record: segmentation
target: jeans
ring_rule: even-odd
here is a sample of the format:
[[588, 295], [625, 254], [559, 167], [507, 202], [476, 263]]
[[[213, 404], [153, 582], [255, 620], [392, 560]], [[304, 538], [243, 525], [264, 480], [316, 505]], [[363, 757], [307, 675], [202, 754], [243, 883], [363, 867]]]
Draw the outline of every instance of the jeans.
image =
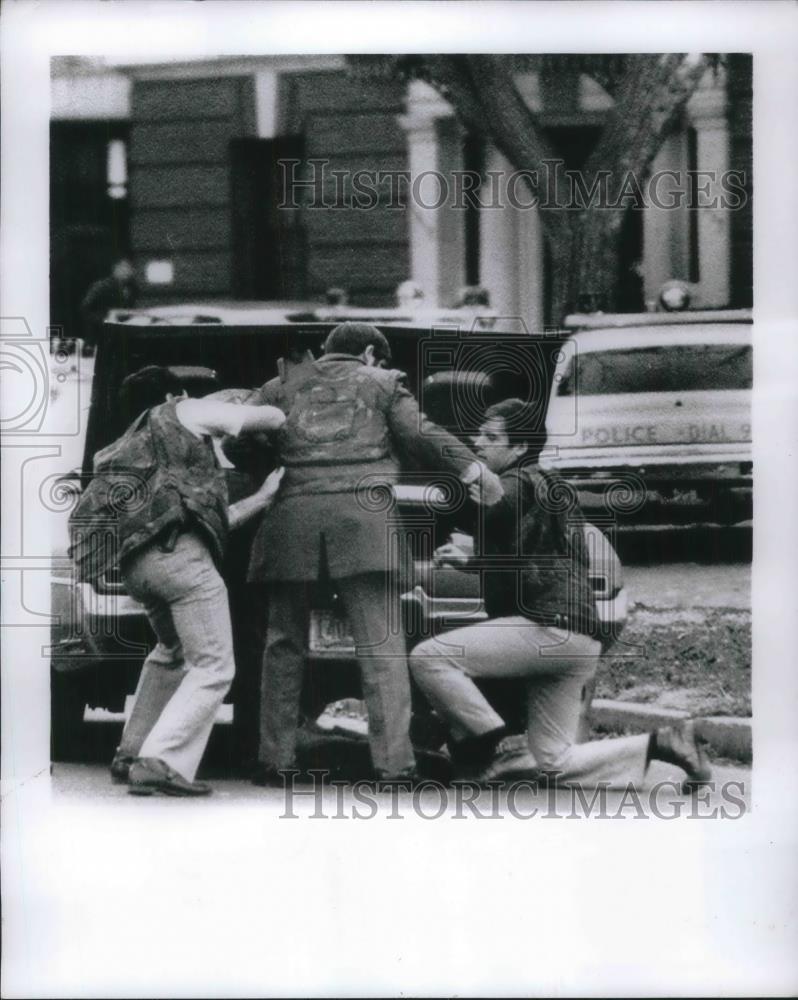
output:
[[123, 732], [120, 752], [134, 756], [159, 758], [188, 780], [193, 781], [207, 744], [219, 705], [225, 699], [234, 675], [234, 659], [227, 590], [202, 539], [190, 532], [179, 535], [173, 551], [165, 553], [155, 544], [126, 562], [121, 572], [129, 593], [143, 605], [158, 642], [144, 663], [136, 693], [133, 710]]
[[[398, 588], [386, 582], [385, 573], [367, 573], [336, 580], [335, 585], [350, 623], [355, 644], [368, 716], [369, 741], [374, 770], [383, 777], [396, 777], [408, 772], [415, 763], [409, 735], [411, 701], [405, 642], [398, 605]], [[269, 585], [269, 619], [262, 674], [261, 703], [260, 761], [270, 767], [289, 768], [295, 765], [296, 738], [309, 616], [309, 584], [295, 582], [282, 582]]]
[[418, 644], [410, 654], [409, 663], [414, 680], [441, 717], [447, 721], [455, 739], [481, 735], [503, 726], [503, 721], [476, 685], [473, 678], [526, 678], [527, 734], [530, 749], [542, 771], [556, 776], [560, 782], [591, 786], [600, 782], [620, 788], [643, 779], [649, 738], [645, 735], [576, 744], [584, 688], [595, 674], [601, 645], [588, 636], [534, 623], [520, 615], [493, 619], [452, 631]]

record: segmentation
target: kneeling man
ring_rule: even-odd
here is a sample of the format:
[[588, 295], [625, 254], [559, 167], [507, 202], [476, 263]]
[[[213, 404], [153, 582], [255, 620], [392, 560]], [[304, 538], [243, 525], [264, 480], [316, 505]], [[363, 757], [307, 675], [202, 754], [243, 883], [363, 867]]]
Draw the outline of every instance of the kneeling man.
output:
[[[667, 761], [686, 770], [688, 786], [704, 783], [711, 777], [706, 757], [690, 722], [648, 734], [576, 744], [583, 688], [594, 676], [601, 650], [596, 607], [590, 583], [582, 513], [574, 504], [563, 504], [563, 482], [537, 465], [542, 444], [534, 445], [523, 430], [532, 422], [524, 402], [511, 398], [488, 408], [474, 447], [477, 455], [499, 478], [501, 488], [482, 509], [480, 556], [472, 559], [451, 543], [436, 551], [437, 562], [479, 570], [488, 620], [420, 643], [410, 654], [412, 675], [435, 709], [451, 728], [455, 773], [479, 783], [545, 774], [566, 784], [622, 786], [640, 781], [651, 758]], [[528, 748], [509, 738], [505, 722], [478, 688], [475, 679], [518, 677], [526, 681]]]

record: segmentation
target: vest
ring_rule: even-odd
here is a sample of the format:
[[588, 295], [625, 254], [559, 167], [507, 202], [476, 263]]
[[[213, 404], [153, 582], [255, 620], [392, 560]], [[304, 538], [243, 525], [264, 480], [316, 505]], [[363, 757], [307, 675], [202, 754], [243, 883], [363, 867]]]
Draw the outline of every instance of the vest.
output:
[[367, 366], [347, 355], [329, 355], [318, 361], [297, 366], [283, 382], [275, 386], [276, 404], [286, 412], [287, 418], [279, 434], [280, 461], [286, 470], [280, 493], [281, 497], [311, 493], [335, 493], [353, 491], [366, 475], [376, 475], [390, 482], [398, 476], [399, 465], [392, 451], [388, 421], [388, 415], [396, 386], [403, 377], [402, 373]]
[[210, 439], [200, 440], [181, 424], [176, 413], [176, 402], [160, 404], [141, 415], [121, 437], [97, 453], [94, 460], [94, 474], [70, 519], [71, 552], [81, 579], [94, 580], [109, 568], [140, 551], [170, 528], [200, 529], [217, 565], [223, 560], [228, 530], [227, 509], [227, 489], [224, 471], [219, 469]]
[[176, 403], [165, 403], [149, 411], [154, 434], [165, 444], [167, 469], [175, 487], [169, 502], [182, 510], [182, 523], [189, 527], [198, 526], [204, 534], [216, 563], [220, 564], [224, 556], [229, 528], [228, 519], [228, 491], [226, 473], [219, 466], [210, 438], [199, 439], [182, 425], [176, 414]]

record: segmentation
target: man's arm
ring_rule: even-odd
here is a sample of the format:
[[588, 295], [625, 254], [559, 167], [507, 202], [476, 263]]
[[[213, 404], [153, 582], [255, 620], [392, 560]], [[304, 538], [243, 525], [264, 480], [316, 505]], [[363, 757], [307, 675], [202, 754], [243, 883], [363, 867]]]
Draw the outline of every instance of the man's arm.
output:
[[[498, 487], [498, 493], [494, 492], [492, 484], [489, 498], [483, 499], [483, 530], [485, 536], [491, 535], [493, 540], [504, 539], [507, 555], [518, 555], [521, 539], [521, 521], [531, 505], [532, 496], [521, 477], [516, 472], [495, 477]], [[449, 541], [435, 550], [434, 559], [437, 565], [449, 565], [462, 570], [477, 570], [481, 568], [480, 557], [473, 549], [469, 551], [452, 535]]]
[[261, 512], [267, 509], [272, 505], [284, 473], [284, 468], [279, 468], [269, 474], [260, 488], [254, 493], [233, 504], [228, 507], [228, 520], [230, 529], [238, 528]]
[[421, 464], [462, 476], [477, 459], [470, 449], [450, 433], [429, 420], [419, 407], [415, 399], [405, 386], [396, 380], [387, 414], [388, 424], [393, 438], [400, 450]]
[[220, 437], [226, 435], [234, 437], [243, 432], [274, 431], [279, 429], [285, 421], [285, 414], [275, 406], [228, 403], [215, 400], [191, 399], [184, 399], [177, 404], [177, 416], [187, 429], [200, 436], [208, 435]]
[[279, 430], [285, 422], [286, 416], [282, 410], [274, 406], [268, 405], [248, 405], [244, 404], [241, 408], [245, 410], [243, 422], [241, 428], [242, 432], [266, 432]]
[[94, 321], [103, 319], [108, 310], [107, 304], [109, 297], [105, 282], [101, 280], [92, 284], [87, 291], [82, 300], [80, 306], [80, 310], [82, 317], [86, 320]]
[[394, 386], [393, 396], [388, 411], [388, 422], [391, 433], [400, 450], [410, 455], [418, 463], [454, 473], [468, 486], [471, 498], [479, 504], [494, 503], [502, 495], [498, 478], [457, 438], [428, 419], [420, 409], [414, 397], [398, 380]]
[[95, 342], [100, 327], [110, 310], [112, 297], [108, 290], [107, 280], [101, 279], [91, 285], [80, 303], [79, 311], [83, 339], [89, 342]]

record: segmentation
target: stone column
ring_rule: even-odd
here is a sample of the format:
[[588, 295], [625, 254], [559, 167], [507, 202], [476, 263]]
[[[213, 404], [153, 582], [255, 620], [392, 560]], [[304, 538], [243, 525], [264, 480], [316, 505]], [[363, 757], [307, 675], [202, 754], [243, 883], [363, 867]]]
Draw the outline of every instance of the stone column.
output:
[[255, 96], [256, 130], [258, 138], [271, 139], [277, 135], [278, 98], [279, 74], [275, 68], [259, 68], [255, 74]]
[[729, 167], [729, 135], [725, 75], [719, 71], [717, 77], [708, 72], [688, 104], [688, 116], [696, 131], [696, 165], [698, 173], [697, 210], [698, 234], [698, 291], [700, 300], [694, 304], [704, 306], [726, 306], [730, 300], [731, 209], [722, 206], [723, 188], [719, 180]]
[[519, 251], [518, 260], [519, 276], [518, 297], [519, 315], [524, 321], [530, 333], [540, 333], [544, 327], [544, 239], [538, 208], [522, 211], [519, 220]]
[[525, 183], [512, 181], [513, 169], [508, 160], [492, 146], [486, 155], [486, 181], [481, 199], [480, 218], [480, 283], [489, 290], [491, 308], [504, 317], [522, 319], [530, 333], [541, 330], [543, 323], [543, 247], [538, 207], [523, 207], [532, 203], [532, 193]]
[[451, 206], [454, 194], [451, 172], [462, 168], [462, 131], [454, 118], [451, 106], [432, 88], [421, 81], [412, 81], [408, 87], [407, 114], [399, 117], [399, 123], [407, 134], [409, 170], [411, 181], [407, 191], [408, 201], [411, 273], [408, 277], [420, 286], [424, 293], [424, 305], [430, 307], [449, 306], [458, 288], [464, 283], [464, 214]]
[[664, 283], [672, 279], [690, 280], [689, 252], [689, 219], [686, 201], [688, 157], [686, 132], [681, 131], [666, 138], [652, 164], [651, 177], [657, 178], [653, 202], [649, 195], [643, 219], [643, 265], [644, 299], [650, 307], [654, 306]]

